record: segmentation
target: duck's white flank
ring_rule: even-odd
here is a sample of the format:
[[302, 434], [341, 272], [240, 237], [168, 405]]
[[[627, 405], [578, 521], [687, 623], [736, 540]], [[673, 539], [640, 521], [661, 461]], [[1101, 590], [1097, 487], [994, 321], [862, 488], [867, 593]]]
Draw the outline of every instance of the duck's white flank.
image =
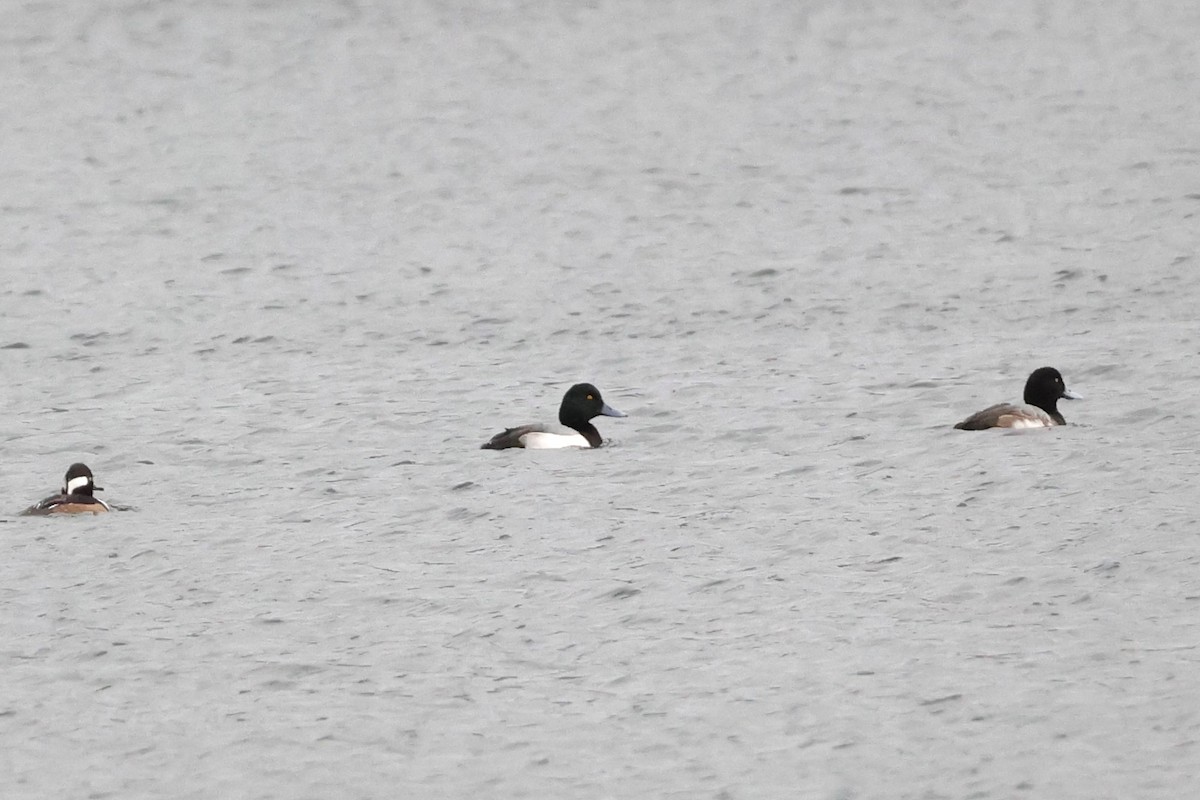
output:
[[587, 448], [591, 445], [584, 436], [577, 432], [561, 433], [545, 431], [532, 431], [519, 438], [523, 447], [527, 449], [557, 449], [577, 447], [582, 448]]

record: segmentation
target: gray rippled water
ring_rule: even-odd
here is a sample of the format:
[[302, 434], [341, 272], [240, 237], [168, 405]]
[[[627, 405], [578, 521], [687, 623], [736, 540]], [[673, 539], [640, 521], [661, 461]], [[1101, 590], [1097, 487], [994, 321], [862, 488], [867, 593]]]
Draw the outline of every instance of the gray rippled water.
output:
[[[0, 574], [0, 792], [5, 797], [469, 797], [1178, 798], [1200, 778], [1200, 691], [1195, 298], [1200, 178], [1200, 15], [1193, 3], [1093, 4], [681, 3], [13, 2], [0, 37], [3, 218], [0, 355], [6, 379]], [[479, 451], [501, 427], [552, 416], [564, 389], [586, 379], [629, 417], [597, 421], [612, 446], [593, 451]], [[964, 433], [949, 426], [986, 404], [1018, 398], [1026, 374], [1049, 363], [1088, 399], [1064, 405], [1071, 426], [1048, 431]], [[18, 518], [76, 460], [86, 461], [124, 512], [91, 519]]]

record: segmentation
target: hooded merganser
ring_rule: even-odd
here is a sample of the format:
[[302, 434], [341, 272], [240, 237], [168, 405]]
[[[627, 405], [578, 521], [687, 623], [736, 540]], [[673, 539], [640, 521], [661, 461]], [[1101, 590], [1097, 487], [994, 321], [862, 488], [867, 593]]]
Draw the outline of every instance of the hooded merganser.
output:
[[35, 515], [92, 513], [93, 514], [108, 512], [110, 508], [105, 502], [93, 496], [95, 491], [102, 491], [101, 487], [95, 486], [93, 474], [84, 463], [74, 463], [66, 472], [62, 491], [58, 494], [46, 498], [22, 512], [23, 516]]

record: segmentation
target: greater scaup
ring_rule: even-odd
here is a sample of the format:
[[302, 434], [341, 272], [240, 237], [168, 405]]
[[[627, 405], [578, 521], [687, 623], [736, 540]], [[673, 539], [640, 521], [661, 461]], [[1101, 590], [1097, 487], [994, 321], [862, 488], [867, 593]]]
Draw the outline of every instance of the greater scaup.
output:
[[602, 446], [602, 439], [598, 431], [589, 421], [597, 416], [625, 417], [626, 415], [605, 403], [596, 387], [588, 383], [581, 383], [573, 386], [566, 392], [559, 410], [560, 426], [533, 424], [506, 429], [482, 445], [482, 449], [524, 448], [529, 449], [552, 449], [573, 447], [594, 448]]
[[101, 487], [95, 486], [93, 474], [85, 464], [75, 463], [69, 467], [65, 475], [63, 488], [60, 493], [46, 498], [22, 512], [22, 516], [55, 514], [104, 513], [110, 510], [109, 506], [101, 500], [93, 496], [94, 491], [102, 491]]
[[1057, 408], [1058, 399], [1082, 399], [1079, 395], [1067, 389], [1061, 374], [1056, 368], [1044, 367], [1036, 370], [1029, 376], [1024, 389], [1024, 405], [1005, 403], [994, 405], [974, 414], [954, 426], [958, 430], [979, 430], [998, 427], [1005, 428], [1039, 428], [1067, 424]]

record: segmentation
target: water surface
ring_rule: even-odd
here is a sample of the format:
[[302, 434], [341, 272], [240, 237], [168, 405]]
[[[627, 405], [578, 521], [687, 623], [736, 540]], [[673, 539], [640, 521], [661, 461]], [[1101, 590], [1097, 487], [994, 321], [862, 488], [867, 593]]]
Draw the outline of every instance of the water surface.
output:
[[[0, 353], [6, 379], [0, 573], [0, 734], [4, 797], [473, 797], [1176, 798], [1200, 776], [1196, 385], [1199, 11], [1190, 3], [892, 7], [888, 3], [408, 4], [11, 2], [3, 38]], [[592, 452], [479, 452], [499, 428], [552, 416], [563, 391], [585, 379], [630, 417], [597, 422], [612, 446]], [[1051, 364], [1088, 400], [1064, 405], [1070, 427], [1016, 434], [954, 432], [951, 424], [989, 403], [1017, 399], [1026, 374]], [[93, 519], [17, 519], [77, 459], [91, 464], [108, 498], [135, 510]]]

